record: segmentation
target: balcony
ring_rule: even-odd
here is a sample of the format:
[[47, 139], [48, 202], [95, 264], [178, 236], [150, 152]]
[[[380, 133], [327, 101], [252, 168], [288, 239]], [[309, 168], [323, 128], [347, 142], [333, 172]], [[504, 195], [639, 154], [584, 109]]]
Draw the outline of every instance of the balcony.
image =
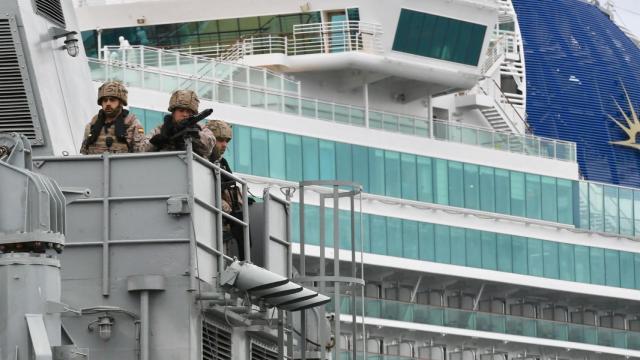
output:
[[[615, 329], [517, 316], [466, 310], [388, 300], [365, 298], [364, 309], [366, 317], [400, 321], [481, 331], [571, 342], [634, 350], [640, 350], [640, 332]], [[349, 299], [343, 299], [341, 309], [342, 314], [351, 314]], [[327, 311], [333, 311], [333, 303], [327, 306]], [[357, 303], [356, 308], [361, 309], [362, 303]]]

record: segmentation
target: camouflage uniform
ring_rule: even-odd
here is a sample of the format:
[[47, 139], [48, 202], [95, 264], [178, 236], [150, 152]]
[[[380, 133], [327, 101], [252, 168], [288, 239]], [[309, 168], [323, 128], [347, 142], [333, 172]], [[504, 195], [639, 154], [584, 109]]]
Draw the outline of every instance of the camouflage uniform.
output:
[[[176, 122], [172, 119], [174, 115], [170, 114], [165, 116], [162, 124], [152, 130], [148, 137], [146, 151], [180, 151], [185, 150], [184, 138], [170, 140], [175, 133]], [[168, 109], [171, 113], [177, 108], [183, 108], [191, 110], [194, 114], [198, 113], [199, 100], [195, 92], [188, 90], [177, 90], [171, 96]], [[198, 124], [195, 125], [198, 131], [198, 136], [193, 139], [192, 143], [194, 152], [203, 157], [208, 158], [211, 154], [215, 145], [215, 138], [209, 129]]]
[[[145, 151], [147, 144], [143, 128], [141, 124], [134, 115], [127, 110], [121, 108], [120, 112], [114, 120], [108, 122], [104, 111], [100, 110], [85, 127], [83, 143], [80, 152], [83, 154], [100, 154], [104, 152], [118, 153], [139, 152]], [[121, 106], [127, 106], [127, 90], [121, 83], [115, 82], [105, 82], [98, 90], [98, 105], [102, 105], [102, 99], [105, 97], [113, 97], [121, 100]]]
[[[241, 189], [237, 184], [235, 180], [224, 174], [221, 174], [222, 198], [222, 210], [239, 220], [243, 220], [243, 205], [244, 201], [242, 196]], [[224, 219], [225, 230], [236, 240], [238, 251], [238, 258], [244, 261], [244, 231], [243, 227], [234, 222]], [[230, 125], [221, 120], [210, 120], [206, 125], [212, 132], [218, 141], [226, 140], [228, 143], [232, 138], [232, 129]], [[220, 167], [227, 172], [232, 173], [229, 165], [226, 159], [218, 151], [216, 146], [209, 159], [213, 163], [218, 163]], [[250, 197], [248, 203], [250, 205], [254, 202]], [[251, 236], [249, 236], [250, 240], [251, 247]], [[227, 246], [231, 246], [228, 242]]]

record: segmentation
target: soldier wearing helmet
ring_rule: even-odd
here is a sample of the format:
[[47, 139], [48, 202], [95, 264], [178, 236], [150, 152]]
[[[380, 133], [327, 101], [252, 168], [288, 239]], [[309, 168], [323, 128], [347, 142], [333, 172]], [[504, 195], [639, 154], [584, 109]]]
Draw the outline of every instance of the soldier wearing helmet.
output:
[[128, 94], [127, 90], [121, 82], [109, 81], [101, 85], [98, 90], [98, 97], [97, 102], [101, 109], [85, 127], [84, 137], [80, 152], [84, 154], [100, 154], [104, 152], [117, 153], [140, 152], [145, 151], [147, 144], [143, 127], [133, 114], [123, 107], [127, 106]]
[[[221, 120], [210, 120], [205, 126], [211, 130], [216, 139], [215, 147], [209, 159], [213, 163], [218, 163], [220, 167], [227, 172], [232, 173], [228, 162], [223, 156], [229, 143], [232, 138], [232, 129], [229, 124]], [[222, 188], [222, 210], [240, 220], [243, 220], [243, 198], [240, 190], [235, 181], [225, 174], [221, 174]], [[225, 228], [228, 229], [232, 236], [236, 241], [238, 252], [238, 258], [244, 261], [244, 234], [243, 227], [236, 223], [225, 219]], [[253, 199], [249, 198], [249, 205], [253, 204]]]
[[[181, 130], [180, 124], [198, 113], [199, 101], [197, 94], [193, 91], [189, 90], [176, 90], [171, 96], [168, 109], [170, 113], [164, 117], [163, 123], [152, 131], [150, 135], [149, 143], [147, 147], [147, 151], [162, 151], [185, 150], [184, 136], [176, 136]], [[198, 124], [196, 124], [185, 130], [195, 135], [192, 142], [193, 146], [193, 151], [199, 155], [206, 158], [210, 156], [215, 144], [215, 138], [209, 129]]]

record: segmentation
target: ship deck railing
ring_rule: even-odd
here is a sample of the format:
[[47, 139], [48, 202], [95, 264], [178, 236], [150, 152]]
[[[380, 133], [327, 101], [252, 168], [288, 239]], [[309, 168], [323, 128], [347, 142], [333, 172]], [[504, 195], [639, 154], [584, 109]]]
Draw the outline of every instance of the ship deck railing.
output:
[[[634, 350], [640, 350], [640, 332], [567, 322], [532, 318], [522, 316], [467, 310], [441, 306], [427, 305], [391, 300], [371, 298], [364, 298], [364, 305], [365, 317], [408, 322], [473, 330], [571, 342]], [[341, 302], [341, 314], [351, 314], [350, 299], [345, 297]], [[357, 314], [361, 315], [363, 304], [358, 300], [356, 304]], [[332, 311], [336, 306], [332, 302], [327, 305], [327, 311]]]
[[[490, 129], [455, 123], [420, 116], [388, 112], [347, 104], [343, 104], [316, 99], [306, 98], [299, 95], [299, 82], [285, 82], [283, 77], [271, 77], [270, 73], [228, 63], [216, 63], [216, 70], [203, 73], [198, 71], [195, 65], [167, 69], [153, 66], [143, 66], [144, 62], [128, 63], [103, 59], [88, 59], [93, 81], [119, 80], [130, 86], [166, 92], [181, 88], [195, 90], [201, 99], [251, 108], [272, 111], [346, 125], [355, 126], [425, 138], [458, 143], [514, 153], [571, 162], [576, 162], [576, 143], [528, 135], [500, 132]], [[181, 74], [178, 69], [189, 69]], [[216, 73], [225, 76], [216, 77]]]

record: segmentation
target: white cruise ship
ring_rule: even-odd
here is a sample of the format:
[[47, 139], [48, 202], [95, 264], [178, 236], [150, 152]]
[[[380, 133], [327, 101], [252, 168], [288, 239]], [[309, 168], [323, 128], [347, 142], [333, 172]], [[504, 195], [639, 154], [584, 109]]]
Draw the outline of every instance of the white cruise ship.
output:
[[[640, 130], [640, 51], [635, 37], [611, 20], [611, 8], [591, 0], [437, 0], [351, 1], [77, 0], [73, 5], [77, 22], [58, 17], [73, 6], [65, 0], [34, 0], [41, 17], [16, 27], [64, 27], [82, 39], [81, 54], [71, 62], [63, 51], [46, 59], [36, 37], [28, 35], [27, 57], [40, 57], [31, 86], [38, 99], [31, 112], [51, 111], [46, 119], [28, 118], [17, 125], [0, 116], [0, 133], [18, 130], [31, 140], [38, 170], [68, 187], [82, 187], [82, 179], [104, 187], [98, 198], [79, 199], [67, 212], [67, 242], [62, 262], [60, 302], [81, 309], [77, 317], [62, 315], [61, 350], [52, 359], [71, 359], [74, 354], [92, 359], [269, 359], [580, 360], [640, 358], [640, 155], [636, 135]], [[77, 156], [84, 125], [96, 109], [93, 92], [106, 80], [121, 80], [129, 89], [129, 108], [149, 131], [161, 123], [171, 91], [190, 88], [199, 94], [202, 108], [214, 108], [213, 118], [233, 124], [233, 137], [225, 157], [251, 194], [288, 199], [292, 264], [252, 235], [252, 251], [264, 251], [262, 265], [272, 271], [286, 266], [294, 281], [333, 299], [327, 306], [275, 317], [267, 300], [247, 306], [241, 296], [219, 295], [224, 261], [211, 263], [210, 282], [190, 271], [209, 266], [197, 243], [189, 256], [189, 286], [180, 288], [181, 255], [164, 256], [186, 236], [190, 243], [208, 227], [194, 214], [192, 231], [186, 223], [162, 224], [143, 240], [134, 240], [126, 218], [153, 229], [155, 212], [144, 206], [160, 196], [144, 189], [180, 180], [179, 174], [154, 173], [162, 155], [148, 155], [149, 169], [120, 160]], [[106, 234], [80, 223], [90, 217], [103, 217]], [[90, 327], [110, 322], [115, 332], [105, 340]], [[0, 359], [28, 359], [13, 351], [0, 341]], [[121, 172], [140, 184], [135, 192], [115, 179]], [[87, 163], [81, 171], [65, 165], [57, 156], [70, 154], [75, 163]], [[97, 169], [115, 166], [106, 177], [93, 179], [88, 162]], [[48, 95], [38, 88], [58, 81], [65, 85]], [[134, 214], [117, 207], [129, 201], [140, 201]], [[216, 258], [223, 240], [215, 240], [208, 251]], [[167, 194], [169, 213], [180, 219], [181, 210], [171, 213], [175, 198]], [[83, 314], [107, 314], [87, 325]], [[189, 176], [197, 198], [199, 171]], [[144, 270], [155, 262], [162, 275]], [[66, 78], [60, 80], [46, 74], [47, 69]], [[32, 6], [17, 5], [19, 16]], [[179, 227], [191, 235], [177, 235]]]

